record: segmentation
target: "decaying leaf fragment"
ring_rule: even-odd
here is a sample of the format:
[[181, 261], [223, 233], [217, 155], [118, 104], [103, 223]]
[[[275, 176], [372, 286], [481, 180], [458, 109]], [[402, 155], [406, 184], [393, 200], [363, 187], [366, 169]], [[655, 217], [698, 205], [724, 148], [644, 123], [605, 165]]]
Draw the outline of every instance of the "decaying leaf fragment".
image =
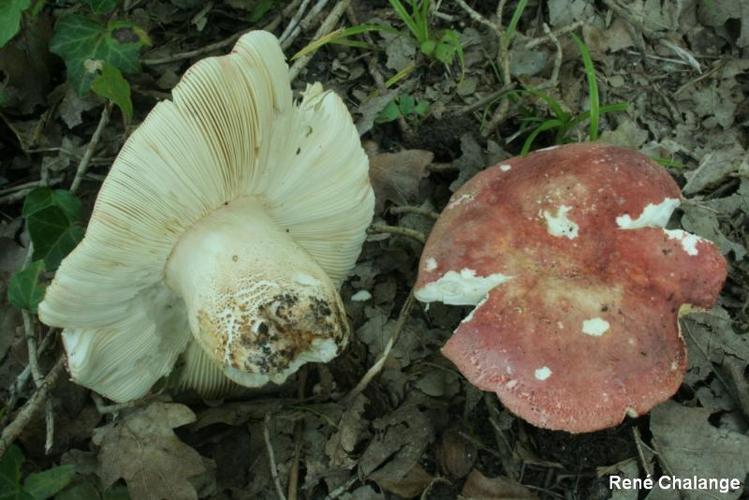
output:
[[205, 469], [199, 453], [178, 439], [172, 429], [194, 422], [196, 416], [187, 406], [173, 403], [154, 402], [147, 407], [136, 410], [119, 421], [97, 429], [92, 440], [100, 447], [98, 459], [99, 464], [98, 473], [105, 489], [121, 478], [126, 481], [131, 498], [145, 499], [198, 499], [198, 494], [189, 479], [204, 473]]

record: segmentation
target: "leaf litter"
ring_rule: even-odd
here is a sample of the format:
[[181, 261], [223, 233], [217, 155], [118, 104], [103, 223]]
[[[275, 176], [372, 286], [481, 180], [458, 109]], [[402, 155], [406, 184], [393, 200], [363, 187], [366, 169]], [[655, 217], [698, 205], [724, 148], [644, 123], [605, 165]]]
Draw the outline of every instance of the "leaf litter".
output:
[[[519, 19], [508, 62], [514, 87], [542, 91], [573, 116], [589, 111], [581, 60], [570, 38], [560, 31], [577, 22], [596, 68], [602, 103], [628, 102], [627, 111], [601, 115], [602, 140], [639, 149], [663, 164], [681, 185], [687, 198], [671, 223], [716, 242], [730, 263], [729, 278], [718, 306], [682, 320], [682, 331], [689, 348], [689, 372], [678, 395], [646, 416], [598, 434], [574, 436], [535, 429], [507, 413], [494, 397], [473, 389], [439, 353], [439, 347], [468, 311], [439, 305], [412, 311], [379, 375], [350, 401], [341, 401], [379, 357], [396, 328], [398, 312], [414, 280], [421, 244], [400, 234], [371, 234], [342, 293], [356, 336], [346, 353], [325, 367], [311, 367], [304, 377], [241, 401], [205, 402], [176, 395], [178, 402], [151, 400], [100, 415], [89, 397], [67, 408], [84, 423], [59, 433], [60, 445], [48, 459], [40, 451], [43, 439], [21, 439], [28, 458], [23, 475], [48, 469], [62, 457], [76, 464], [76, 477], [58, 498], [112, 498], [112, 491], [135, 498], [278, 498], [274, 473], [285, 492], [296, 473], [295, 498], [563, 498], [637, 498], [605, 487], [610, 473], [640, 479], [650, 473], [747, 478], [748, 464], [749, 395], [746, 372], [749, 361], [749, 155], [747, 151], [749, 22], [738, 1], [692, 2], [552, 0], [543, 4], [531, 2]], [[296, 86], [319, 79], [345, 97], [370, 152], [379, 223], [428, 234], [433, 222], [424, 212], [439, 212], [459, 186], [485, 167], [518, 153], [532, 126], [553, 116], [551, 101], [495, 92], [503, 86], [496, 34], [453, 2], [436, 3], [435, 27], [456, 30], [464, 48], [464, 71], [426, 57], [386, 2], [351, 1], [351, 11], [361, 20], [383, 20], [398, 33], [370, 34], [377, 50], [324, 46], [297, 78]], [[68, 13], [52, 10], [0, 51], [3, 102], [0, 147], [0, 208], [3, 214], [1, 290], [21, 265], [28, 241], [21, 221], [24, 183], [44, 179], [53, 187], [67, 187], [97, 121], [103, 98], [85, 92], [96, 75], [86, 72], [84, 53], [63, 42], [90, 21], [71, 26], [69, 17], [53, 44], [57, 52], [77, 62], [69, 84], [55, 85], [66, 78], [34, 45], [50, 39], [50, 25]], [[89, 38], [106, 41], [102, 54], [91, 44], [83, 48], [98, 57], [122, 56], [117, 65], [130, 83], [135, 124], [170, 89], [191, 61], [227, 48], [183, 58], [179, 55], [224, 40], [249, 26], [237, 20], [259, 15], [257, 26], [273, 25], [279, 34], [294, 14], [277, 1], [217, 3], [206, 8], [201, 2], [154, 0], [119, 13], [136, 36], [130, 44], [117, 39], [112, 25], [98, 23]], [[20, 317], [4, 295], [0, 308], [0, 374], [5, 398], [27, 361]], [[82, 214], [87, 213], [113, 156], [132, 127], [113, 121], [104, 133], [84, 185]], [[323, 19], [308, 24], [288, 53], [303, 48]], [[492, 18], [496, 2], [466, 2], [487, 20]], [[507, 100], [503, 118], [486, 138], [482, 131]], [[69, 394], [62, 383], [52, 398], [59, 414]], [[647, 499], [675, 498], [673, 490], [644, 492]], [[386, 87], [383, 82], [414, 63], [416, 69]], [[533, 147], [554, 145], [554, 133], [543, 133]], [[585, 140], [586, 125], [572, 129], [568, 140]], [[508, 23], [518, 2], [508, 2], [502, 21]], [[40, 65], [27, 65], [28, 54], [39, 54]], [[141, 60], [171, 59], [162, 64], [138, 64]], [[542, 28], [547, 23], [559, 45]], [[275, 471], [269, 462], [269, 450], [275, 455]], [[423, 211], [396, 212], [401, 206]], [[32, 428], [43, 434], [42, 420]], [[738, 489], [723, 497], [739, 498]], [[41, 363], [51, 365], [48, 352]]]

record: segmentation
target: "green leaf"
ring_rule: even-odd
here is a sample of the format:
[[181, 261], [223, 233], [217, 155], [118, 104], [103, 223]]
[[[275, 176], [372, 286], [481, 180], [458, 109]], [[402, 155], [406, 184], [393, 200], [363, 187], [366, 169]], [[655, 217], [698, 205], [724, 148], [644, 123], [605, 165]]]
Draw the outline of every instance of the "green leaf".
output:
[[393, 121], [397, 119], [401, 116], [401, 113], [397, 102], [394, 100], [388, 103], [385, 107], [378, 115], [375, 121], [379, 123], [384, 123]]
[[91, 482], [80, 482], [64, 489], [64, 490], [55, 496], [55, 500], [97, 500], [101, 498], [99, 491]]
[[46, 208], [54, 206], [59, 207], [67, 216], [72, 221], [76, 221], [80, 219], [81, 213], [81, 204], [77, 197], [68, 191], [64, 190], [53, 190], [49, 188], [37, 188], [32, 191], [26, 196], [22, 210], [22, 217], [28, 218]]
[[55, 270], [59, 265], [62, 259], [73, 249], [82, 238], [84, 231], [80, 224], [81, 216], [81, 210], [80, 201], [72, 194], [63, 190], [52, 190], [48, 188], [38, 188], [28, 194], [21, 212], [26, 219], [27, 228], [34, 247], [33, 260], [43, 259], [49, 271]]
[[25, 10], [29, 8], [31, 4], [30, 0], [0, 0], [0, 47], [2, 47], [18, 33], [20, 26], [21, 15]]
[[90, 88], [92, 82], [97, 76], [97, 71], [108, 64], [127, 74], [139, 71], [139, 55], [141, 48], [149, 43], [148, 37], [142, 29], [131, 23], [124, 21], [111, 21], [105, 26], [92, 19], [78, 15], [68, 15], [58, 20], [50, 44], [50, 50], [65, 60], [69, 84], [81, 95], [85, 94]]
[[88, 0], [88, 3], [92, 11], [96, 14], [106, 14], [110, 12], [115, 8], [117, 4], [117, 0]]
[[439, 61], [447, 65], [451, 65], [457, 53], [462, 55], [462, 47], [457, 33], [452, 30], [447, 30], [442, 35], [434, 50], [434, 57]]
[[21, 270], [15, 273], [10, 279], [8, 285], [8, 299], [11, 304], [20, 309], [25, 309], [35, 313], [38, 305], [43, 298], [46, 285], [41, 283], [41, 276], [45, 269], [44, 260], [38, 260], [33, 262]]
[[405, 95], [398, 99], [398, 106], [402, 115], [406, 116], [410, 115], [414, 113], [415, 105], [415, 99], [411, 96]]
[[59, 492], [67, 486], [71, 481], [75, 473], [75, 465], [61, 465], [44, 471], [30, 474], [26, 479], [24, 483], [24, 490], [32, 496], [36, 500], [46, 500]]
[[435, 40], [426, 40], [422, 42], [421, 41], [420, 48], [421, 52], [426, 55], [430, 56], [434, 53], [437, 43]]
[[23, 454], [17, 446], [11, 445], [0, 459], [0, 500], [33, 500], [33, 498], [21, 488], [20, 479], [21, 474], [20, 471], [24, 458]]
[[104, 500], [131, 500], [127, 487], [122, 485], [115, 485], [106, 490], [103, 495]]
[[259, 0], [252, 9], [248, 19], [250, 23], [255, 23], [261, 20], [264, 15], [271, 9], [272, 9], [277, 0]]
[[110, 100], [120, 108], [125, 118], [126, 122], [130, 122], [133, 113], [133, 109], [130, 92], [130, 87], [127, 81], [119, 70], [115, 67], [109, 64], [104, 64], [101, 74], [94, 79], [91, 88], [97, 94], [105, 98]]

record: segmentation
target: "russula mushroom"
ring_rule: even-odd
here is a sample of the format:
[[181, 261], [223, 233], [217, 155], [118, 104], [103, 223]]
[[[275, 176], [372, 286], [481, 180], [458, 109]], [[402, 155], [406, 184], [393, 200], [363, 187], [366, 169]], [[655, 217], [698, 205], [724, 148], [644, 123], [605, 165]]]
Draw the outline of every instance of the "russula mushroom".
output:
[[293, 102], [288, 69], [277, 39], [268, 32], [252, 32], [240, 38], [230, 55], [203, 59], [191, 67], [174, 89], [172, 100], [159, 103], [123, 146], [99, 192], [85, 238], [62, 263], [38, 310], [43, 323], [64, 328], [63, 338], [72, 379], [118, 402], [142, 397], [156, 381], [180, 367], [174, 384], [216, 397], [234, 383], [249, 387], [282, 382], [304, 363], [329, 361], [346, 344], [349, 330], [337, 288], [356, 261], [373, 214], [373, 194], [368, 177], [368, 163], [351, 118], [340, 97], [316, 84], [308, 86], [298, 104]]
[[433, 229], [422, 254], [415, 294], [420, 301], [476, 306], [441, 350], [478, 389], [495, 392], [508, 409], [538, 427], [575, 432], [588, 432], [618, 425], [626, 415], [639, 416], [676, 393], [686, 370], [686, 348], [679, 331], [678, 315], [687, 311], [686, 304], [708, 309], [716, 299], [726, 276], [726, 263], [714, 244], [683, 231], [663, 229], [681, 199], [678, 187], [666, 171], [635, 151], [599, 144], [578, 144], [552, 148], [502, 162], [481, 172], [456, 191]]

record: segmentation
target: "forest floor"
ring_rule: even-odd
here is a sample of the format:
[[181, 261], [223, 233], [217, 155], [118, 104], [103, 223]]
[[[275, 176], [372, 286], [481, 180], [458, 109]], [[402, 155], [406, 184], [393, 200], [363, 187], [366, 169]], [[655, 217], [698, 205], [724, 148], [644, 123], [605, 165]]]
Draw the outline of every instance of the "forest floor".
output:
[[[749, 152], [749, 10], [742, 0], [660, 2], [656, 0], [600, 0], [498, 1], [479, 0], [434, 1], [422, 20], [429, 30], [420, 42], [388, 0], [291, 1], [93, 0], [86, 2], [48, 2], [24, 12], [19, 32], [0, 52], [0, 427], [15, 442], [0, 462], [0, 498], [214, 498], [218, 499], [311, 498], [569, 498], [602, 499], [740, 498], [749, 469]], [[193, 62], [209, 55], [223, 55], [247, 29], [267, 29], [280, 36], [289, 57], [330, 32], [332, 41], [357, 44], [327, 43], [291, 62], [296, 92], [318, 80], [345, 100], [370, 158], [371, 178], [377, 200], [375, 218], [360, 258], [341, 292], [355, 334], [345, 353], [326, 365], [308, 365], [286, 384], [247, 399], [204, 402], [162, 392], [130, 405], [112, 406], [68, 380], [57, 361], [62, 350], [58, 330], [49, 329], [8, 301], [9, 279], [25, 265], [20, 304], [32, 310], [68, 238], [77, 242], [103, 179], [125, 139]], [[536, 428], [507, 411], [494, 394], [476, 390], [439, 351], [470, 308], [432, 304], [429, 309], [409, 299], [425, 237], [453, 192], [480, 170], [523, 152], [562, 143], [588, 141], [592, 135], [602, 142], [637, 149], [663, 165], [679, 184], [686, 199], [670, 223], [715, 242], [729, 263], [728, 279], [715, 308], [681, 318], [689, 355], [687, 377], [676, 395], [647, 414], [605, 431], [576, 435]], [[104, 44], [132, 43], [135, 66], [118, 68], [129, 83], [127, 100], [117, 77], [94, 84], [64, 68], [83, 55], [57, 48], [73, 15], [103, 29]], [[36, 188], [74, 190], [83, 207], [66, 221], [53, 250], [41, 257], [48, 268], [31, 269], [28, 226], [39, 213], [24, 210], [24, 198]], [[740, 479], [742, 487], [725, 492], [663, 489], [611, 491], [610, 475], [633, 478], [669, 476]], [[595, 78], [600, 105], [591, 111], [591, 78]], [[49, 393], [42, 377], [60, 377]], [[33, 419], [22, 414], [30, 403], [39, 409]], [[112, 53], [94, 53], [106, 64]], [[366, 23], [364, 29], [333, 31]]]

